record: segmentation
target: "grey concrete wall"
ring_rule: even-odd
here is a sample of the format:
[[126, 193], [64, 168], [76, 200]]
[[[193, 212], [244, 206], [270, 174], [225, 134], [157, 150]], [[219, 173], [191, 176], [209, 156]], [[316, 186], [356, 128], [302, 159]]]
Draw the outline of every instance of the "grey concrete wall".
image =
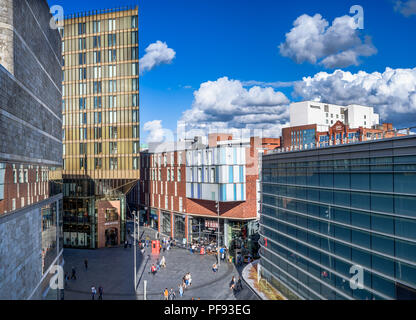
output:
[[6, 217], [0, 217], [0, 299], [27, 299], [38, 284], [42, 276], [41, 251], [41, 217], [40, 206], [33, 206]]
[[[51, 16], [46, 0], [0, 0], [0, 65], [0, 146], [0, 161], [9, 161], [15, 163], [25, 163], [60, 166], [62, 162], [62, 103], [61, 82], [62, 78], [61, 57], [61, 40], [58, 30], [49, 28]], [[42, 276], [41, 237], [41, 207], [52, 201], [56, 201], [56, 197], [46, 201], [32, 205], [5, 216], [0, 216], [0, 299], [26, 299], [40, 283]]]
[[[62, 112], [62, 95], [61, 40], [58, 30], [50, 27], [51, 14], [46, 0], [0, 0], [0, 56], [5, 65], [0, 66], [0, 131], [2, 135], [0, 142], [0, 160], [30, 162], [36, 163], [55, 164], [62, 164]], [[9, 65], [12, 58], [13, 64]]]
[[0, 0], [0, 64], [4, 66], [10, 73], [14, 74], [14, 51], [13, 40], [14, 36], [13, 29], [13, 0]]

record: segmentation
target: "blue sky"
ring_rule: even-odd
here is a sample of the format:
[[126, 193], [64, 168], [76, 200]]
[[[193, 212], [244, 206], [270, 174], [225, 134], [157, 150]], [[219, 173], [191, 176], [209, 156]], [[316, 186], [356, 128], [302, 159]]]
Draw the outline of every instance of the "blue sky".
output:
[[[260, 88], [273, 90], [272, 99], [276, 104], [269, 112], [274, 115], [273, 121], [280, 124], [276, 132], [287, 122], [287, 105], [292, 101], [307, 99], [320, 99], [335, 103], [365, 103], [373, 105], [385, 121], [394, 121], [395, 126], [416, 125], [416, 76], [415, 61], [416, 43], [413, 33], [416, 28], [416, 10], [413, 15], [413, 0], [403, 1], [398, 5], [396, 0], [336, 1], [218, 0], [144, 0], [139, 2], [102, 0], [98, 1], [55, 0], [47, 2], [51, 5], [60, 5], [65, 9], [65, 14], [96, 9], [117, 7], [139, 3], [139, 56], [144, 56], [149, 45], [159, 40], [177, 53], [170, 63], [163, 63], [142, 74], [140, 80], [140, 97], [142, 136], [144, 142], [149, 132], [160, 136], [161, 127], [174, 130], [179, 119], [187, 112], [186, 120], [198, 122], [228, 122], [237, 127], [257, 127], [258, 121], [244, 121], [263, 110], [270, 92], [260, 91], [253, 103], [253, 92], [245, 95], [252, 86], [244, 82], [251, 81], [262, 82]], [[312, 63], [308, 47], [299, 49], [297, 38], [289, 44], [285, 55], [279, 49], [279, 45], [288, 41], [285, 35], [290, 32], [296, 19], [305, 14], [311, 17], [320, 14], [314, 21], [319, 24], [325, 19], [330, 27], [334, 19], [348, 14], [352, 5], [361, 5], [364, 10], [364, 30], [357, 30], [345, 41], [354, 43], [355, 48], [336, 42], [344, 36], [344, 32], [332, 42], [328, 36], [323, 49], [317, 49], [318, 60]], [[331, 56], [338, 61], [329, 67], [326, 59], [331, 52], [350, 54], [358, 51], [356, 63], [351, 65], [339, 63], [339, 56]], [[336, 70], [352, 73], [355, 83], [347, 75], [341, 84], [335, 81], [337, 77], [330, 77], [324, 82], [313, 76], [322, 71], [332, 76]], [[292, 86], [282, 87], [270, 84], [274, 82], [302, 82], [302, 77], [312, 77], [312, 88], [307, 88], [300, 83], [297, 89]], [[310, 28], [306, 27], [292, 36], [310, 37], [307, 33]], [[340, 86], [349, 91], [360, 92], [360, 97], [339, 91]], [[154, 120], [162, 121], [148, 126], [149, 131], [143, 131], [144, 124]], [[373, 72], [380, 72], [382, 80], [375, 82]], [[201, 84], [211, 81], [204, 90], [199, 91]], [[286, 95], [286, 100], [276, 96], [277, 91]], [[236, 99], [245, 102], [235, 107]], [[229, 79], [219, 82], [215, 82], [224, 76]], [[274, 124], [263, 124], [262, 128], [268, 128]], [[395, 88], [404, 88], [405, 92], [398, 92]], [[305, 26], [313, 20], [304, 19]], [[392, 72], [384, 74], [387, 68], [391, 68]], [[319, 96], [321, 91], [327, 91], [324, 96]], [[359, 77], [360, 70], [366, 73]], [[199, 90], [198, 98], [193, 93]], [[231, 114], [240, 114], [239, 119]], [[307, 54], [308, 58], [298, 58]], [[241, 82], [243, 89], [237, 88]], [[361, 47], [357, 42], [362, 39]], [[371, 81], [371, 90], [367, 87]], [[319, 37], [317, 42], [326, 37]], [[390, 86], [386, 92], [385, 85]]]

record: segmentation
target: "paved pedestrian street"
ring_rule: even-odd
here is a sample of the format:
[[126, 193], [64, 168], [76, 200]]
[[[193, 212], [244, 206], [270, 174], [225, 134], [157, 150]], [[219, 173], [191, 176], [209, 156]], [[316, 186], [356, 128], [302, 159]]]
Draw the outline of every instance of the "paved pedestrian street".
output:
[[[218, 272], [214, 273], [212, 267], [216, 260], [215, 256], [211, 255], [200, 255], [181, 248], [176, 248], [163, 252], [158, 256], [152, 256], [146, 257], [145, 262], [146, 266], [143, 273], [138, 289], [138, 293], [139, 299], [143, 299], [144, 280], [147, 280], [147, 300], [158, 300], [163, 299], [163, 290], [166, 288], [175, 290], [177, 300], [188, 300], [192, 299], [211, 300], [217, 300], [256, 299], [256, 296], [243, 283], [243, 290], [239, 293], [235, 294], [229, 289], [229, 284], [233, 275], [238, 279], [239, 274], [233, 265], [225, 262], [220, 264]], [[192, 285], [185, 290], [182, 299], [178, 293], [178, 285], [182, 282], [182, 278], [187, 272], [191, 272], [192, 281]], [[153, 276], [150, 272], [150, 266], [159, 258], [160, 260], [163, 255], [166, 260], [166, 268], [162, 268]]]
[[[166, 288], [175, 290], [177, 300], [189, 300], [193, 299], [210, 300], [248, 300], [257, 299], [256, 295], [243, 283], [243, 290], [236, 294], [228, 287], [233, 275], [238, 279], [239, 274], [234, 265], [225, 262], [221, 263], [217, 273], [212, 272], [212, 266], [216, 259], [213, 255], [200, 255], [181, 248], [176, 248], [163, 252], [159, 256], [151, 255], [151, 247], [147, 247], [143, 258], [139, 249], [137, 255], [137, 261], [139, 284], [136, 294], [134, 290], [133, 255], [135, 249], [121, 247], [92, 250], [72, 249], [64, 249], [64, 257], [65, 261], [64, 270], [70, 277], [72, 267], [76, 268], [76, 280], [68, 280], [65, 289], [64, 300], [91, 300], [91, 287], [95, 286], [98, 292], [98, 287], [102, 286], [104, 290], [103, 300], [129, 300], [136, 299], [143, 300], [144, 281], [147, 280], [147, 300], [163, 300], [163, 290]], [[178, 287], [187, 271], [191, 273], [192, 279], [192, 285], [185, 290], [182, 299], [179, 294]], [[166, 260], [166, 268], [162, 268], [154, 275], [149, 273], [151, 265], [164, 256]], [[88, 259], [88, 271], [84, 268], [84, 259]], [[94, 299], [99, 299], [97, 293]]]

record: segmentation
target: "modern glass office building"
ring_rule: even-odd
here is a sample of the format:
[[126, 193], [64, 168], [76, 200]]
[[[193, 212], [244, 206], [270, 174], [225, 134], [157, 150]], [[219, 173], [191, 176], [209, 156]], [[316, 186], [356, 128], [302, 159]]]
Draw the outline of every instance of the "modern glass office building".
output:
[[416, 136], [404, 136], [395, 138], [300, 151], [267, 154], [263, 156], [260, 233], [261, 237], [261, 274], [290, 298], [311, 299], [416, 299]]
[[63, 150], [64, 208], [64, 245], [68, 247], [95, 248], [117, 245], [124, 242], [125, 230], [124, 226], [127, 213], [131, 211], [127, 203], [129, 193], [133, 190], [139, 179], [139, 154], [140, 148], [139, 125], [138, 6], [129, 8], [110, 9], [72, 14], [65, 18], [62, 33], [63, 80], [62, 85]]

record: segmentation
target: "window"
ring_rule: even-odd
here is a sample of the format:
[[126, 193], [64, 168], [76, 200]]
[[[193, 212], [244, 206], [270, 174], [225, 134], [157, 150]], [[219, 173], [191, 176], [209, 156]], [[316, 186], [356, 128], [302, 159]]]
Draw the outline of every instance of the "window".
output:
[[116, 170], [118, 167], [118, 163], [117, 158], [109, 158], [110, 162], [109, 161], [110, 165], [110, 170]]
[[133, 157], [133, 170], [138, 170], [139, 168], [139, 158], [137, 157]]
[[133, 44], [137, 44], [138, 40], [138, 31], [134, 31], [132, 32], [131, 33], [131, 43]]
[[93, 48], [100, 48], [101, 46], [101, 37], [99, 36], [94, 36], [93, 39]]
[[100, 63], [101, 61], [101, 51], [94, 51], [94, 63]]
[[79, 153], [82, 155], [87, 153], [87, 144], [85, 143], [80, 143], [79, 148]]
[[110, 142], [109, 144], [110, 154], [117, 154], [117, 142]]
[[138, 95], [132, 95], [132, 106], [134, 107], [138, 106]]
[[101, 122], [101, 112], [94, 112], [94, 123], [96, 124], [100, 124]]
[[109, 127], [110, 134], [110, 138], [114, 139], [117, 138], [117, 127]]
[[133, 144], [133, 153], [139, 153], [140, 151], [140, 146], [139, 141], [134, 141]]
[[114, 46], [116, 46], [116, 34], [108, 34], [108, 45], [109, 47]]
[[138, 24], [138, 16], [132, 16], [131, 21], [131, 28], [137, 28]]
[[178, 182], [182, 181], [181, 180], [181, 169], [178, 168]]
[[78, 23], [78, 35], [80, 35], [85, 34], [86, 26], [86, 24], [84, 23]]
[[86, 98], [79, 98], [79, 110], [82, 110], [86, 108]]
[[118, 221], [118, 217], [117, 210], [116, 208], [107, 208], [106, 210], [105, 217], [105, 221], [107, 222], [114, 221]]
[[79, 68], [79, 80], [85, 80], [86, 78], [86, 73], [87, 69], [85, 68]]
[[79, 65], [81, 65], [86, 64], [86, 53], [79, 53]]
[[136, 125], [132, 127], [133, 133], [133, 138], [139, 138], [139, 127]]
[[111, 111], [107, 113], [109, 114], [108, 115], [109, 123], [117, 123], [117, 115], [116, 111]]
[[102, 91], [102, 85], [101, 81], [97, 81], [93, 83], [93, 92], [96, 93], [101, 93]]
[[79, 161], [80, 165], [80, 169], [85, 169], [83, 170], [87, 169], [86, 164], [86, 159], [84, 158], [80, 158]]
[[94, 139], [101, 139], [102, 137], [102, 128], [98, 127], [95, 127], [94, 130]]
[[132, 90], [135, 91], [139, 90], [139, 81], [136, 77], [136, 79], [132, 79]]
[[138, 58], [138, 48], [136, 47], [132, 47], [131, 50], [131, 60], [137, 60]]
[[86, 38], [79, 38], [78, 40], [79, 50], [83, 50], [86, 49]]
[[100, 29], [100, 25], [101, 25], [100, 21], [93, 21], [93, 33], [97, 33], [101, 32]]
[[108, 91], [111, 92], [116, 92], [117, 90], [117, 81], [115, 80], [109, 80], [108, 83]]
[[95, 157], [94, 162], [95, 169], [102, 169], [102, 159], [100, 158], [96, 158]]
[[118, 97], [114, 96], [109, 96], [109, 102], [108, 107], [111, 108], [115, 108], [116, 106], [116, 98]]
[[210, 181], [211, 183], [215, 183], [215, 168], [211, 168]]
[[112, 50], [108, 50], [108, 61], [111, 62], [115, 62], [117, 59], [116, 49], [110, 49]]
[[117, 73], [116, 72], [116, 65], [109, 65], [108, 67], [108, 71], [109, 77], [116, 77]]
[[136, 63], [132, 63], [132, 75], [138, 75], [138, 64]]
[[101, 96], [99, 97], [94, 97], [94, 107], [95, 109], [103, 107], [102, 106], [102, 100]]
[[94, 154], [101, 154], [102, 152], [102, 143], [94, 143]]
[[138, 110], [132, 110], [132, 121], [135, 122], [139, 122], [139, 114]]
[[116, 23], [115, 19], [109, 19], [108, 22], [108, 29], [109, 31], [113, 31], [116, 30], [116, 25], [115, 21]]
[[94, 77], [95, 79], [100, 78], [101, 78], [101, 67], [94, 67]]

